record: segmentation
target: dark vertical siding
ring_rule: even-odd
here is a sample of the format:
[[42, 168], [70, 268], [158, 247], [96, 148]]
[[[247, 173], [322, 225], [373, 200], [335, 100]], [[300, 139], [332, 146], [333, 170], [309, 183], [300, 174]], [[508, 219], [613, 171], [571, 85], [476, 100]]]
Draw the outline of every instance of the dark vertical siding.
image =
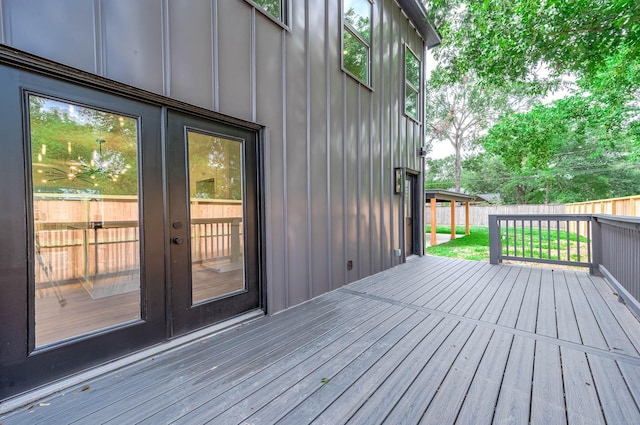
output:
[[283, 88], [282, 67], [283, 50], [282, 43], [285, 32], [271, 22], [257, 15], [255, 20], [256, 30], [256, 103], [257, 121], [267, 125], [265, 132], [266, 165], [269, 172], [265, 173], [266, 199], [267, 230], [268, 234], [265, 248], [268, 253], [267, 278], [271, 286], [267, 294], [269, 308], [277, 311], [287, 307], [286, 294], [285, 241], [286, 229], [284, 219], [284, 168], [283, 153], [284, 149], [283, 126]]
[[[89, 72], [100, 72], [95, 66], [94, 7], [93, 1], [76, 0], [44, 1], [37, 2], [37, 11], [34, 11], [34, 2], [21, 0], [4, 0], [4, 13], [0, 12], [0, 16], [6, 17], [0, 27], [6, 35], [6, 43], [20, 49], [64, 63]], [[70, 30], [70, 23], [73, 23], [73, 31]], [[66, 45], [65, 49], [60, 48], [60, 44]]]
[[[168, 1], [168, 12], [169, 64], [170, 74], [167, 94], [174, 98], [209, 109], [213, 109], [213, 41], [212, 32], [216, 30], [215, 24], [212, 20], [212, 6], [209, 0], [182, 2]], [[200, 29], [210, 26], [213, 31], [205, 32]]]
[[359, 97], [360, 84], [356, 82], [351, 78], [347, 76], [346, 81], [346, 93], [344, 106], [346, 130], [344, 143], [345, 147], [345, 156], [342, 158], [346, 176], [346, 197], [345, 201], [347, 253], [346, 261], [353, 261], [353, 270], [347, 270], [347, 281], [351, 282], [358, 279], [358, 258], [359, 250], [358, 229], [358, 208], [361, 200], [358, 199], [358, 168], [360, 125], [358, 121], [360, 108]]
[[310, 207], [311, 258], [312, 281], [313, 285], [312, 297], [330, 290], [329, 281], [330, 271], [328, 255], [330, 240], [328, 216], [329, 212], [327, 208], [329, 183], [327, 176], [327, 141], [328, 129], [326, 125], [328, 111], [326, 98], [327, 86], [325, 63], [326, 21], [324, 2], [313, 0], [308, 0], [309, 9], [308, 18], [308, 47], [307, 51], [309, 55], [308, 74], [310, 89], [310, 96], [308, 100], [310, 108], [308, 125], [310, 149]]
[[339, 38], [341, 21], [339, 8], [329, 6], [327, 13], [328, 34], [332, 34], [332, 40], [328, 40], [328, 57], [329, 65], [328, 69], [330, 82], [330, 156], [330, 172], [328, 176], [328, 180], [331, 190], [331, 197], [330, 201], [331, 209], [330, 215], [331, 221], [331, 238], [332, 288], [343, 286], [346, 281], [346, 248], [344, 208], [344, 202], [346, 186], [344, 171], [343, 135], [345, 123], [343, 118], [344, 114], [343, 97], [345, 93], [346, 76], [340, 70], [341, 43]]
[[[270, 312], [275, 312], [399, 263], [392, 250], [404, 247], [402, 196], [393, 194], [393, 168], [400, 167], [422, 170], [417, 151], [423, 142], [423, 125], [404, 116], [404, 42], [422, 59], [424, 43], [393, 0], [374, 1], [371, 61], [372, 71], [371, 88], [362, 85], [341, 71], [341, 1], [291, 0], [290, 23], [282, 27], [243, 0], [139, 0], [47, 1], [0, 0], [0, 42], [41, 56], [202, 107], [264, 125], [266, 217], [267, 293]], [[353, 261], [353, 270], [347, 271], [347, 261]]]
[[252, 119], [251, 72], [251, 36], [253, 29], [251, 25], [251, 17], [252, 9], [246, 2], [236, 1], [218, 1], [218, 23], [219, 27], [218, 48], [220, 112], [248, 120]]
[[141, 0], [134, 2], [127, 0], [114, 0], [101, 3], [103, 52], [105, 77], [124, 82], [157, 93], [164, 93], [163, 30], [162, 3], [155, 0]]
[[305, 2], [297, 0], [293, 6], [291, 16], [292, 35], [286, 37], [287, 51], [287, 65], [286, 72], [287, 94], [287, 149], [286, 153], [287, 181], [287, 221], [286, 226], [288, 245], [287, 255], [289, 260], [288, 274], [289, 286], [289, 305], [294, 305], [310, 298], [310, 289], [307, 235], [308, 234], [307, 187], [308, 172], [306, 159], [307, 153], [307, 106], [306, 51], [305, 40], [306, 24]]

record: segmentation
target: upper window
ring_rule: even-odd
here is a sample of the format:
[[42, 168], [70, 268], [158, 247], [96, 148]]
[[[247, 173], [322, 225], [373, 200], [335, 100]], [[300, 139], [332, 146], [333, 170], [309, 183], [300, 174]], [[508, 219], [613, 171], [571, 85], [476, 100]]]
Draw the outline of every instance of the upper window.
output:
[[342, 65], [344, 70], [348, 72], [364, 84], [370, 85], [371, 15], [372, 17], [372, 4], [370, 0], [344, 0], [343, 5], [343, 39], [342, 37], [343, 48]]
[[414, 53], [405, 45], [405, 114], [418, 121], [419, 107], [420, 77], [420, 62]]
[[286, 24], [286, 18], [285, 20], [286, 12], [286, 4], [287, 0], [252, 0], [253, 2], [270, 15], [282, 23]]

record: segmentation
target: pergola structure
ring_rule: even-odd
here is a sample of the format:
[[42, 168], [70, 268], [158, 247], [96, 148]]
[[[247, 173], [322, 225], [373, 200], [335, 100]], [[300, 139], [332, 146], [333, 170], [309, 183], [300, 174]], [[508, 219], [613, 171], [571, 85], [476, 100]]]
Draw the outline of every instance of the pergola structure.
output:
[[437, 190], [425, 190], [425, 200], [430, 203], [431, 221], [430, 219], [431, 237], [431, 244], [432, 246], [437, 244], [436, 237], [436, 227], [437, 223], [436, 212], [436, 202], [450, 202], [451, 206], [451, 240], [456, 239], [455, 227], [456, 229], [456, 202], [465, 203], [465, 220], [466, 222], [465, 235], [469, 235], [470, 231], [470, 211], [469, 207], [471, 202], [475, 201], [476, 197], [461, 193], [435, 189]]

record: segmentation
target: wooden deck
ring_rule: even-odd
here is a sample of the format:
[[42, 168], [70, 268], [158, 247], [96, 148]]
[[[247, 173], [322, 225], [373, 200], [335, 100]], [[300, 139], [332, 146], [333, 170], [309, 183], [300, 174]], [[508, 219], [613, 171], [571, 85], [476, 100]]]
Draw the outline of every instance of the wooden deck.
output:
[[1, 424], [135, 423], [228, 424], [342, 424], [410, 424], [424, 423], [443, 424], [533, 423], [640, 424], [640, 324], [602, 279], [578, 272], [472, 262], [426, 256], [355, 283], [274, 316], [263, 318], [113, 372], [1, 417]]

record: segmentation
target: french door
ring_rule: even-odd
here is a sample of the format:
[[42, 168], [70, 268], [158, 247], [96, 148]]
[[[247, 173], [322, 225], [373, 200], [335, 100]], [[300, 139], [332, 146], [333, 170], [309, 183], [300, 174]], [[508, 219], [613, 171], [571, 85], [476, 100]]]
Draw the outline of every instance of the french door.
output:
[[173, 334], [178, 335], [259, 307], [260, 303], [260, 292], [258, 276], [258, 199], [257, 148], [255, 132], [224, 125], [190, 115], [169, 111], [167, 138], [167, 169], [169, 216], [171, 310], [173, 315], [171, 322]]
[[3, 130], [1, 164], [5, 181], [0, 187], [0, 230], [4, 243], [0, 245], [0, 400], [77, 372], [259, 307], [261, 303], [259, 280], [258, 150], [256, 132], [177, 112], [167, 108], [0, 65], [0, 126]]

